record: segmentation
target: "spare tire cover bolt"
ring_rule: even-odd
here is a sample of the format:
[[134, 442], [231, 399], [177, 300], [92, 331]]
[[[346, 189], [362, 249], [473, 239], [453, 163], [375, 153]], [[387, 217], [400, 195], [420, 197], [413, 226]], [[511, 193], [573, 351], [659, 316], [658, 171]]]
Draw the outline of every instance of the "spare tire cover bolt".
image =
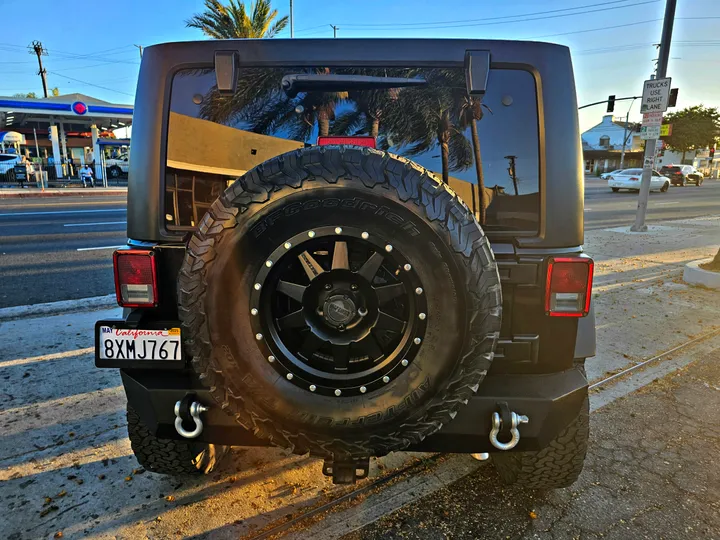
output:
[[407, 367], [409, 365], [409, 361], [407, 359], [403, 359], [401, 362], [402, 366]]
[[415, 340], [413, 340], [416, 345], [419, 345], [421, 342], [422, 341], [421, 338], [417, 337], [415, 338], [413, 339]]
[[316, 390], [316, 384], [315, 386], [314, 384], [309, 386], [309, 390], [312, 392], [315, 392]]
[[386, 375], [382, 379], [384, 383], [389, 383], [390, 381], [390, 377]]
[[273, 263], [271, 260], [268, 260], [265, 262], [265, 266], [269, 268], [272, 267]]
[[254, 289], [256, 290], [260, 290], [262, 286], [260, 283], [255, 283], [254, 285]]
[[404, 270], [406, 271], [410, 271], [412, 268], [413, 267], [409, 264], [405, 264], [404, 266]]
[[315, 237], [316, 233], [313, 231], [309, 231], [308, 233], [308, 237], [312, 238]]
[[289, 242], [285, 242], [284, 244], [284, 248], [286, 249], [290, 249], [292, 246], [293, 245]]
[[415, 289], [415, 293], [418, 295], [421, 295], [423, 293], [423, 289], [420, 287], [419, 287]]
[[362, 232], [361, 237], [366, 240], [369, 238], [369, 233], [365, 232]]
[[367, 390], [368, 389], [364, 386], [361, 386], [359, 390], [360, 390], [361, 393], [365, 393]]
[[275, 357], [273, 355], [269, 355], [271, 356], [267, 356], [269, 357], [267, 358], [270, 363], [273, 363], [275, 361]]
[[358, 309], [357, 314], [361, 317], [363, 317], [367, 315], [368, 314], [368, 310], [365, 308], [362, 307]]
[[341, 234], [342, 232], [342, 228], [340, 227], [336, 227], [335, 229], [335, 233], [337, 234]]
[[388, 252], [391, 252], [393, 249], [392, 245], [389, 244], [385, 246], [385, 250]]
[[419, 313], [418, 317], [419, 317], [420, 320], [425, 320], [426, 318], [426, 314], [424, 313]]
[[353, 283], [352, 285], [351, 283], [351, 290], [356, 290], [358, 289], [358, 285]]
[[291, 380], [293, 379], [293, 375], [292, 373], [288, 373], [286, 376], [287, 380]]
[[332, 284], [328, 283], [326, 285], [325, 283], [325, 287], [324, 285], [325, 290], [331, 290], [332, 288]]
[[336, 396], [340, 396], [342, 393], [340, 389], [336, 389], [334, 392], [334, 393]]
[[252, 308], [251, 310], [251, 314], [254, 316], [256, 316], [258, 314], [258, 310], [256, 308]]
[[257, 339], [258, 341], [263, 339], [263, 334], [259, 333], [257, 333], [255, 337], [256, 337], [256, 341]]

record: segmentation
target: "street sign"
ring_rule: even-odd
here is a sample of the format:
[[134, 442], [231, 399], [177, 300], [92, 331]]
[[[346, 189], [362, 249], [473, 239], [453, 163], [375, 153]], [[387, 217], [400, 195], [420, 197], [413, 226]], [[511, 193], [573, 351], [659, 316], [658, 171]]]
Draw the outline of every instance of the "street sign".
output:
[[662, 124], [663, 114], [662, 112], [649, 112], [644, 114], [643, 115], [642, 126], [659, 126]]
[[640, 113], [655, 112], [663, 112], [667, 110], [670, 91], [671, 89], [671, 78], [666, 78], [646, 80], [644, 83]]
[[641, 126], [641, 139], [646, 140], [659, 139], [661, 135], [661, 126]]
[[660, 136], [663, 137], [670, 136], [672, 133], [672, 124], [664, 124], [660, 126]]
[[651, 157], [645, 157], [644, 160], [643, 169], [653, 169], [654, 167], [654, 159]]

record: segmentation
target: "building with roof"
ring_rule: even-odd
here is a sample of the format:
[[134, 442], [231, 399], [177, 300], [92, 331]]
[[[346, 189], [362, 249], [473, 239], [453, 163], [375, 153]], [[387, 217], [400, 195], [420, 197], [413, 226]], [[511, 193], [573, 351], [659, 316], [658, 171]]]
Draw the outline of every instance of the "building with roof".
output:
[[103, 147], [130, 143], [127, 141], [117, 141], [114, 132], [131, 126], [133, 110], [131, 105], [111, 103], [82, 94], [74, 93], [46, 98], [0, 97], [0, 146], [4, 140], [12, 141], [12, 149], [45, 164], [51, 178], [66, 178], [73, 174], [71, 162], [77, 167], [81, 164], [89, 162], [94, 163], [97, 180], [106, 177], [102, 164], [104, 159]]
[[615, 117], [611, 115], [604, 115], [601, 123], [581, 133], [586, 173], [597, 174], [619, 168], [623, 149], [623, 142], [625, 146], [625, 154], [623, 162], [625, 168], [641, 166], [644, 148], [644, 143], [640, 136], [640, 125], [632, 122], [626, 126], [625, 119]]

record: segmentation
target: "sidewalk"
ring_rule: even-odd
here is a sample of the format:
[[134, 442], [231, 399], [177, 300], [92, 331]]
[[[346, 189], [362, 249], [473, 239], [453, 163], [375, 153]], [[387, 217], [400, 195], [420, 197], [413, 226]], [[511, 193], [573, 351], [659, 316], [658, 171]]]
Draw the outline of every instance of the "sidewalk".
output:
[[[233, 449], [231, 458], [211, 477], [178, 481], [143, 471], [131, 455], [125, 429], [124, 398], [117, 371], [94, 368], [92, 329], [95, 320], [118, 315], [118, 308], [0, 322], [0, 448], [0, 514], [5, 517], [3, 532], [13, 539], [48, 537], [61, 530], [65, 538], [117, 538], [193, 536], [200, 538], [238, 538], [289, 520], [348, 491], [320, 475], [320, 461], [274, 449]], [[713, 361], [720, 351], [720, 336], [657, 362], [666, 372], [688, 364], [687, 372], [612, 403], [594, 414], [591, 453], [587, 471], [575, 487], [545, 495], [500, 487], [493, 469], [462, 455], [447, 455], [442, 466], [411, 477], [415, 487], [402, 488], [403, 494], [421, 493], [429, 496], [364, 530], [368, 537], [462, 538], [538, 536], [564, 538], [607, 534], [622, 538], [707, 538], [717, 523], [718, 449], [719, 381]], [[587, 232], [585, 249], [597, 260], [594, 300], [597, 313], [598, 355], [587, 363], [589, 379], [598, 380], [720, 326], [720, 292], [690, 287], [680, 281], [684, 262], [713, 255], [720, 241], [720, 217], [667, 222], [640, 236], [614, 229]], [[321, 522], [339, 521], [343, 534], [367, 523], [373, 494], [355, 500]], [[418, 457], [401, 452], [372, 462], [371, 481]], [[393, 508], [389, 490], [402, 484], [392, 481], [379, 491], [387, 496], [377, 505], [381, 515]], [[304, 528], [298, 537], [306, 537], [315, 530]], [[339, 536], [311, 534], [317, 540]], [[632, 378], [649, 378], [648, 369]]]
[[127, 187], [113, 187], [103, 188], [99, 187], [93, 188], [46, 188], [43, 192], [40, 188], [32, 187], [30, 188], [0, 188], [0, 199], [17, 198], [54, 197], [63, 196], [77, 196], [81, 197], [94, 196], [98, 196], [127, 195]]

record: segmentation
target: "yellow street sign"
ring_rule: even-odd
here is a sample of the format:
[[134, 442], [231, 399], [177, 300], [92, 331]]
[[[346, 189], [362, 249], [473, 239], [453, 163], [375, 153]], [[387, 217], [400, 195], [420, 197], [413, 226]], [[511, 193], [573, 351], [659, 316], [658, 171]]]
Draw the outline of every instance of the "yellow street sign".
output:
[[660, 126], [660, 137], [669, 136], [672, 134], [672, 124], [664, 124]]

